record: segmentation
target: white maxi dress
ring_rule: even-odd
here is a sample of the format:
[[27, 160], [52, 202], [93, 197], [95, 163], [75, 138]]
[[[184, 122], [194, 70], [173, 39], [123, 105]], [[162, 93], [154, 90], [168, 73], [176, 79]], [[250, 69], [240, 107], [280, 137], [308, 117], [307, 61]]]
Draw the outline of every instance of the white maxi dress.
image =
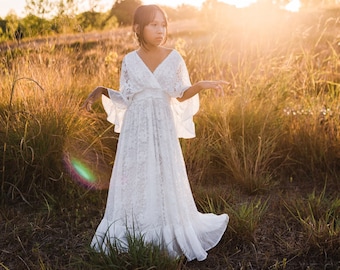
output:
[[152, 73], [139, 56], [135, 50], [129, 53], [123, 58], [120, 82], [120, 91], [109, 89], [110, 99], [104, 96], [102, 100], [104, 108], [108, 115], [108, 121], [115, 125], [115, 131], [120, 133], [108, 194], [106, 209], [103, 218], [98, 227], [92, 240], [91, 245], [95, 250], [109, 252], [108, 243], [119, 243], [123, 251], [128, 249], [127, 235], [142, 236], [145, 242], [150, 242], [164, 247], [168, 252], [170, 256], [178, 257], [184, 254], [188, 260], [204, 260], [207, 256], [207, 251], [215, 246], [220, 240], [227, 227], [229, 219], [227, 214], [217, 215], [210, 213], [200, 213], [197, 209], [192, 194], [180, 145], [178, 138], [191, 138], [195, 136], [195, 130], [193, 116], [198, 110], [199, 106], [198, 94], [183, 102], [178, 102], [176, 98], [181, 97], [184, 91], [191, 85], [187, 69], [183, 59], [176, 50], [172, 50], [159, 66]]

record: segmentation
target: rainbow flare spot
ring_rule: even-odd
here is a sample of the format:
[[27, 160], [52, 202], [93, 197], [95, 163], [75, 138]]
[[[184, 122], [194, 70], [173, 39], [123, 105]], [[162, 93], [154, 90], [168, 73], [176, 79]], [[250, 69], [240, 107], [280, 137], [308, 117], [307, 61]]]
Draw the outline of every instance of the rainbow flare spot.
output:
[[101, 183], [100, 182], [93, 171], [90, 167], [85, 164], [87, 163], [82, 161], [78, 158], [74, 157], [67, 153], [65, 153], [64, 158], [64, 163], [68, 173], [74, 181], [89, 189], [104, 189], [107, 187]]
[[88, 182], [93, 183], [97, 182], [96, 181], [96, 179], [94, 175], [89, 168], [87, 168], [82, 162], [75, 158], [71, 158], [71, 163], [76, 172], [84, 179]]

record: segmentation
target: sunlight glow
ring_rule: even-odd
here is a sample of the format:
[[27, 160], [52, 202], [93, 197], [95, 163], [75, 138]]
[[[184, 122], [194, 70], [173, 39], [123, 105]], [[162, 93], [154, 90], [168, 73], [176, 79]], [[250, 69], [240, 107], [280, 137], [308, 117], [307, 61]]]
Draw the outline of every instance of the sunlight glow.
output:
[[298, 12], [300, 9], [301, 5], [300, 0], [292, 0], [283, 8], [285, 9], [292, 12]]
[[[157, 4], [169, 6], [174, 7], [176, 7], [182, 4], [185, 4], [194, 6], [198, 8], [201, 7], [205, 0], [171, 0], [173, 1], [165, 0], [143, 0], [145, 1], [141, 1], [145, 4]], [[238, 8], [242, 8], [250, 6], [250, 5], [255, 3], [259, 0], [219, 0], [217, 1], [223, 2], [227, 4], [232, 5]]]
[[231, 5], [235, 6], [237, 8], [242, 8], [250, 6], [250, 5], [255, 3], [258, 1], [256, 0], [226, 0], [221, 2], [224, 2]]

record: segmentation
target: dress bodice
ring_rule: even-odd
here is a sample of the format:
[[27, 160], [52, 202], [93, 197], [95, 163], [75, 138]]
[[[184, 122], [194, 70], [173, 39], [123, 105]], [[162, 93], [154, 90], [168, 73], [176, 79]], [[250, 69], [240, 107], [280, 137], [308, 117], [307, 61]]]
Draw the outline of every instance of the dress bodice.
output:
[[120, 91], [109, 89], [110, 100], [103, 96], [103, 106], [108, 115], [108, 121], [115, 124], [115, 131], [120, 132], [125, 112], [132, 103], [142, 99], [151, 98], [163, 99], [169, 103], [173, 114], [173, 118], [178, 137], [187, 138], [195, 137], [195, 129], [193, 117], [197, 112], [199, 108], [199, 99], [198, 94], [182, 102], [178, 102], [177, 98], [182, 96], [185, 90], [189, 88], [191, 84], [187, 69], [184, 61], [180, 54], [174, 49], [159, 65], [152, 73], [149, 69], [138, 55], [136, 50], [129, 53], [124, 57], [122, 65], [120, 81]]

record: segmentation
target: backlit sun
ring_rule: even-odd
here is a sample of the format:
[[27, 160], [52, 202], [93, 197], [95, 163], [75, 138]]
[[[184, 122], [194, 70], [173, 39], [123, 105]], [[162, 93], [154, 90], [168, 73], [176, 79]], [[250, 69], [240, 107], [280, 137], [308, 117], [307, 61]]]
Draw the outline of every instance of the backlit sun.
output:
[[289, 2], [285, 7], [286, 10], [293, 12], [298, 12], [300, 10], [301, 4], [299, 0], [293, 0]]
[[[182, 4], [186, 4], [198, 7], [199, 7], [207, 0], [172, 0], [171, 3], [167, 0], [144, 0], [143, 3], [147, 4], [158, 3], [164, 5], [169, 5], [174, 7], [178, 6]], [[219, 2], [223, 2], [230, 5], [234, 6], [238, 8], [244, 8], [256, 3], [260, 1], [258, 0], [216, 0]], [[292, 12], [298, 12], [301, 6], [300, 0], [290, 0], [290, 2], [284, 6], [282, 8]]]

